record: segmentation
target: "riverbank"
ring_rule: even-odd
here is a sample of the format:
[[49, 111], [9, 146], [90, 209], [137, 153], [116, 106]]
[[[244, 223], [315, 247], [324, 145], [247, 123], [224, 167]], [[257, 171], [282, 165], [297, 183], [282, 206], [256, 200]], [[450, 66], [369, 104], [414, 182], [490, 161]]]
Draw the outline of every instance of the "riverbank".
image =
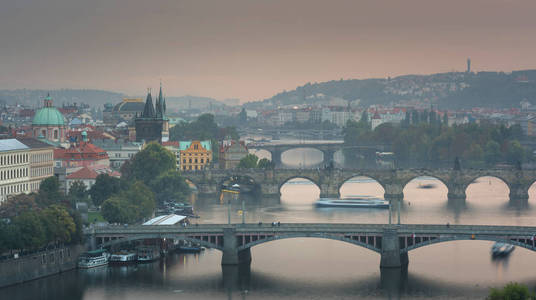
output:
[[80, 254], [86, 250], [86, 245], [74, 245], [36, 253], [28, 255], [15, 259], [0, 261], [0, 288], [25, 282], [45, 277], [77, 268], [77, 261]]

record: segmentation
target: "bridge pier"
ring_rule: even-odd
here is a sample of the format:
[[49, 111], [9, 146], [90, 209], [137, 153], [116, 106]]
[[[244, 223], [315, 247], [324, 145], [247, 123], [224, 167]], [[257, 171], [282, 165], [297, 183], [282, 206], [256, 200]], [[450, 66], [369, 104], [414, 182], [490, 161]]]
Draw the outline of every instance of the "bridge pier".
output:
[[448, 192], [447, 196], [448, 200], [464, 200], [465, 202], [466, 196], [466, 190], [467, 186], [464, 184], [449, 184], [448, 186], [447, 184]]
[[282, 151], [274, 149], [270, 151], [271, 155], [271, 159], [274, 164], [274, 166], [275, 168], [279, 168], [283, 166], [282, 159]]
[[409, 261], [407, 252], [401, 253], [400, 248], [399, 242], [398, 233], [396, 229], [384, 229], [382, 236], [382, 245], [380, 267], [383, 268], [398, 268], [407, 267]]
[[274, 196], [279, 197], [280, 195], [279, 185], [278, 184], [270, 183], [262, 183], [264, 184], [260, 184], [260, 190], [262, 195], [265, 196]]
[[339, 193], [338, 185], [331, 183], [333, 184], [327, 183], [321, 183], [320, 186], [320, 197], [323, 198], [337, 198], [340, 196]]
[[235, 228], [231, 227], [223, 228], [223, 252], [221, 264], [224, 265], [232, 265], [251, 264], [251, 253], [249, 248], [242, 250], [238, 251], [238, 241], [236, 237], [236, 232]]
[[331, 149], [324, 149], [326, 150], [322, 150], [323, 156], [323, 160], [322, 165], [330, 165], [332, 161], [334, 165], [335, 164], [335, 160], [334, 157], [337, 150]]
[[509, 196], [510, 200], [528, 200], [529, 198], [528, 189], [530, 188], [520, 184], [510, 184], [509, 187], [510, 191]]

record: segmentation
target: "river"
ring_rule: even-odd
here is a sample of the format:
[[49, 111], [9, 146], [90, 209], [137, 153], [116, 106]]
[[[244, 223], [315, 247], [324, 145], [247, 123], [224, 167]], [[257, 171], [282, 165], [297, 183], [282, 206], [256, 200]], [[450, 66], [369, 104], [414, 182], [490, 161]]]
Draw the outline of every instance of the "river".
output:
[[[381, 271], [379, 267], [380, 256], [375, 252], [344, 242], [311, 238], [301, 238], [275, 241], [252, 247], [252, 262], [249, 269], [239, 271], [235, 268], [221, 268], [221, 252], [209, 249], [199, 254], [172, 255], [159, 262], [127, 267], [107, 267], [90, 270], [76, 270], [0, 290], [1, 299], [190, 299], [408, 299], [483, 299], [492, 287], [501, 287], [511, 281], [527, 284], [533, 291], [536, 286], [536, 253], [519, 247], [506, 259], [492, 260], [490, 254], [491, 241], [460, 241], [440, 243], [409, 251], [409, 264], [407, 272]], [[509, 203], [507, 186], [499, 179], [484, 177], [468, 186], [466, 202], [448, 202], [446, 187], [433, 178], [418, 178], [405, 187], [401, 218], [403, 223], [518, 225], [536, 225], [536, 189], [532, 186], [528, 203]], [[323, 222], [388, 223], [388, 210], [318, 209], [312, 205], [319, 195], [319, 188], [304, 179], [297, 179], [283, 186], [280, 199], [260, 199], [244, 196], [247, 222]], [[216, 198], [198, 198], [194, 196], [194, 208], [201, 218], [193, 222], [222, 223], [227, 222], [227, 207]], [[354, 178], [340, 189], [343, 195], [362, 195], [383, 196], [383, 190], [380, 185], [368, 178]], [[298, 164], [306, 162], [318, 163], [320, 153], [303, 150], [283, 155], [283, 162]], [[240, 200], [232, 203], [233, 222], [241, 222], [241, 217], [236, 213], [240, 208]], [[432, 188], [421, 188], [427, 184], [433, 184]]]

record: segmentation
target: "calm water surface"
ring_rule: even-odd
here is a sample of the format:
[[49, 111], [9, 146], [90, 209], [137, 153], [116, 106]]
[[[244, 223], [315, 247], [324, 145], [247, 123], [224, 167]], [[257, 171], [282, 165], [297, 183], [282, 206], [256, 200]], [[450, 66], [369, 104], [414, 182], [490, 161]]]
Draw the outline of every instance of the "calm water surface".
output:
[[[218, 250], [208, 250], [198, 255], [188, 254], [171, 256], [160, 262], [128, 267], [107, 267], [90, 270], [78, 270], [0, 290], [0, 299], [256, 299], [356, 299], [483, 299], [491, 287], [499, 287], [511, 281], [524, 283], [534, 290], [536, 285], [536, 253], [517, 247], [508, 259], [492, 260], [490, 256], [491, 242], [477, 241], [446, 242], [416, 249], [409, 253], [409, 266], [407, 272], [379, 271], [380, 256], [370, 250], [337, 241], [308, 238], [275, 241], [253, 247], [250, 269], [222, 268], [220, 264], [221, 254]], [[404, 190], [405, 197], [402, 209], [401, 223], [525, 225], [536, 226], [536, 189], [531, 187], [529, 203], [517, 204], [508, 202], [508, 187], [500, 179], [484, 177], [468, 187], [466, 203], [454, 203], [447, 201], [447, 188], [433, 178], [419, 178], [409, 183]], [[312, 205], [319, 195], [318, 187], [303, 179], [297, 179], [283, 186], [281, 199], [255, 199], [246, 197], [247, 222], [325, 222], [388, 223], [388, 210], [317, 209]], [[227, 219], [227, 207], [215, 199], [195, 199], [195, 208], [203, 223], [224, 223]], [[384, 195], [380, 185], [367, 178], [355, 178], [341, 188], [342, 195]], [[295, 163], [305, 155], [298, 153], [283, 155], [285, 159]], [[232, 212], [240, 210], [240, 200], [232, 204]], [[436, 186], [430, 189], [419, 188], [430, 182]], [[240, 216], [233, 214], [233, 222], [240, 222]]]

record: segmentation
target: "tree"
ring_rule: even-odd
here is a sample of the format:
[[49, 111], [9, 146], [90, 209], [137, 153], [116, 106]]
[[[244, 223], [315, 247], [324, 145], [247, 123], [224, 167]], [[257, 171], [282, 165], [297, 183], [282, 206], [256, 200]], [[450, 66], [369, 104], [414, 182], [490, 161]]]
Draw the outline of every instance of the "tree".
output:
[[263, 158], [259, 160], [257, 166], [258, 168], [267, 170], [276, 168], [275, 167], [275, 164], [270, 160], [268, 160], [267, 158]]
[[28, 211], [13, 219], [13, 224], [17, 227], [19, 231], [19, 235], [20, 243], [21, 248], [33, 250], [43, 247], [47, 242], [44, 228], [40, 217], [38, 213], [34, 212]]
[[520, 163], [524, 161], [525, 151], [523, 147], [521, 145], [518, 140], [513, 140], [508, 144], [508, 148], [506, 154], [506, 159], [508, 163], [515, 164]]
[[128, 181], [134, 181], [139, 180], [147, 184], [148, 184], [159, 175], [169, 170], [175, 170], [176, 166], [176, 157], [168, 150], [159, 144], [154, 142], [147, 145], [144, 149], [136, 154], [131, 160], [130, 164], [126, 168], [122, 169], [123, 173], [122, 176]]
[[69, 189], [69, 193], [68, 194], [70, 202], [73, 207], [75, 206], [76, 202], [86, 202], [88, 197], [88, 193], [86, 185], [82, 182], [82, 181], [78, 180], [73, 182]]
[[532, 292], [530, 292], [527, 286], [516, 283], [510, 283], [501, 289], [492, 288], [488, 297], [486, 298], [489, 300], [532, 300], [536, 299], [536, 295]]
[[71, 241], [72, 237], [76, 231], [76, 227], [75, 223], [73, 219], [69, 214], [65, 207], [58, 205], [51, 205], [42, 211], [41, 217], [42, 221], [46, 230], [47, 240], [52, 241], [58, 242], [67, 243]]
[[484, 154], [484, 159], [486, 163], [490, 164], [494, 164], [502, 159], [501, 158], [500, 144], [493, 140], [489, 140], [491, 141], [488, 141], [485, 147]]
[[144, 184], [140, 181], [136, 181], [127, 189], [121, 191], [118, 195], [117, 193], [102, 203], [101, 212], [104, 218], [109, 222], [130, 223], [134, 223], [152, 215], [155, 208], [155, 198], [153, 192]]
[[248, 154], [243, 158], [241, 159], [237, 167], [242, 169], [246, 169], [257, 168], [258, 157], [254, 154]]
[[4, 218], [9, 219], [13, 218], [27, 211], [38, 211], [38, 206], [35, 200], [35, 194], [20, 194], [13, 196], [9, 197], [0, 207], [0, 218]]
[[18, 249], [24, 248], [23, 247], [22, 241], [20, 237], [20, 232], [18, 227], [12, 224], [7, 224], [6, 222], [0, 221], [0, 253], [3, 253], [9, 250]]
[[120, 179], [109, 175], [110, 174], [101, 174], [96, 177], [95, 184], [90, 188], [89, 192], [91, 199], [95, 206], [100, 206], [107, 199], [112, 195], [119, 192], [121, 189], [121, 183]]
[[171, 200], [177, 202], [185, 203], [190, 193], [190, 188], [186, 182], [186, 180], [180, 174], [180, 173], [174, 170], [170, 170], [166, 172], [161, 174], [156, 178], [155, 178], [151, 184], [152, 189], [155, 193], [156, 202], [160, 203]]
[[37, 196], [36, 201], [41, 207], [45, 207], [52, 204], [56, 204], [64, 202], [64, 197], [59, 189], [60, 186], [58, 178], [54, 176], [52, 176], [43, 180], [40, 184], [39, 191]]

